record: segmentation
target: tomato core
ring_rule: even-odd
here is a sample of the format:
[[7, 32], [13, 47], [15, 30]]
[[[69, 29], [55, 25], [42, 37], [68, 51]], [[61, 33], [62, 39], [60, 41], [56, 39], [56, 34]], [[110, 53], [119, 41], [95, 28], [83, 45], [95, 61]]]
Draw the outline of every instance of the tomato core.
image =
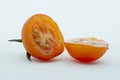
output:
[[33, 33], [33, 38], [37, 45], [44, 49], [50, 49], [50, 45], [47, 44], [50, 44], [50, 40], [52, 37], [52, 35], [50, 33], [46, 32], [47, 33], [42, 33], [40, 29], [39, 30], [39, 26], [34, 26], [33, 28], [32, 35]]

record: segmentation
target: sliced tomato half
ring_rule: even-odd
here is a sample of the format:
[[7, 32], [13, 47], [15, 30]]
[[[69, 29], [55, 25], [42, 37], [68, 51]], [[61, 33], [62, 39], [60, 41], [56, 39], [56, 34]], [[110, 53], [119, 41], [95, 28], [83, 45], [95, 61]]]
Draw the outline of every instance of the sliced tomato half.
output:
[[103, 56], [106, 51], [108, 48], [108, 43], [102, 40], [97, 39], [92, 37], [88, 38], [79, 38], [73, 39], [69, 41], [65, 42], [65, 46], [69, 54], [74, 58], [79, 61], [84, 62], [89, 62], [94, 61], [98, 59]]
[[54, 20], [53, 22], [53, 19], [46, 15], [42, 14], [38, 14], [34, 15], [27, 20], [24, 25], [22, 29], [22, 41], [25, 48], [28, 53], [34, 57], [42, 60], [49, 60], [57, 56], [63, 52], [64, 50], [64, 40], [61, 32], [58, 26]]

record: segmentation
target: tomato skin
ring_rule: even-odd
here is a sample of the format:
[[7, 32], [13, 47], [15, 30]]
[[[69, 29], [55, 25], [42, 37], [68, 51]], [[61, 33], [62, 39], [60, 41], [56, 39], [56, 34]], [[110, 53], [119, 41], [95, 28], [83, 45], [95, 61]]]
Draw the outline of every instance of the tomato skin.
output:
[[[57, 24], [48, 16], [43, 14], [38, 14], [34, 15], [27, 20], [23, 26], [22, 31], [22, 35], [21, 33], [22, 40], [24, 47], [28, 53], [32, 56], [41, 60], [49, 60], [57, 56], [63, 52], [64, 50], [64, 40], [62, 34], [59, 29]], [[52, 48], [49, 52], [49, 50], [42, 49], [41, 46], [37, 45], [33, 36], [33, 28], [34, 30], [33, 26], [35, 25], [39, 25], [38, 26], [41, 30], [39, 31], [43, 33], [47, 30], [49, 31], [51, 30], [50, 34], [53, 36], [53, 40], [54, 38], [57, 44], [56, 45], [55, 43], [54, 47], [50, 45]], [[50, 29], [44, 28], [45, 24], [49, 24], [50, 27], [48, 28]], [[55, 48], [55, 44], [56, 46]], [[56, 35], [53, 35], [54, 34]]]
[[102, 47], [97, 47], [85, 45], [79, 44], [69, 43], [65, 42], [65, 46], [67, 50], [71, 57], [72, 57], [77, 60], [81, 62], [91, 62], [96, 60], [103, 56], [107, 49], [108, 48]]

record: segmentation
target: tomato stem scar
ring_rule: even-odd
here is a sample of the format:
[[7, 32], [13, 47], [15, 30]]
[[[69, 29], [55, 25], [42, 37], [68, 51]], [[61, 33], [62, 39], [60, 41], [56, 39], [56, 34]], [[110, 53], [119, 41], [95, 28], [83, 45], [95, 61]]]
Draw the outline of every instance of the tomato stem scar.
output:
[[27, 52], [26, 51], [26, 56], [29, 61], [31, 61], [30, 57], [32, 56]]
[[12, 39], [10, 40], [7, 41], [14, 42], [22, 42], [22, 39]]

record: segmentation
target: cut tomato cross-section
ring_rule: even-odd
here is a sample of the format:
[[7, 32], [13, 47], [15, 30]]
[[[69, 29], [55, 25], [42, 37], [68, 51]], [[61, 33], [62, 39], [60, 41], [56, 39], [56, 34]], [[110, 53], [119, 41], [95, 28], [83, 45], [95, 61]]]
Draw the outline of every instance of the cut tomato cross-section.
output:
[[37, 14], [35, 15], [34, 15], [27, 20], [22, 29], [22, 41], [25, 48], [28, 53], [32, 56], [42, 60], [48, 60], [53, 58], [57, 56], [63, 52], [64, 48], [64, 40], [61, 32], [57, 24], [55, 24], [57, 23], [53, 21], [53, 19], [46, 15], [42, 14]]

